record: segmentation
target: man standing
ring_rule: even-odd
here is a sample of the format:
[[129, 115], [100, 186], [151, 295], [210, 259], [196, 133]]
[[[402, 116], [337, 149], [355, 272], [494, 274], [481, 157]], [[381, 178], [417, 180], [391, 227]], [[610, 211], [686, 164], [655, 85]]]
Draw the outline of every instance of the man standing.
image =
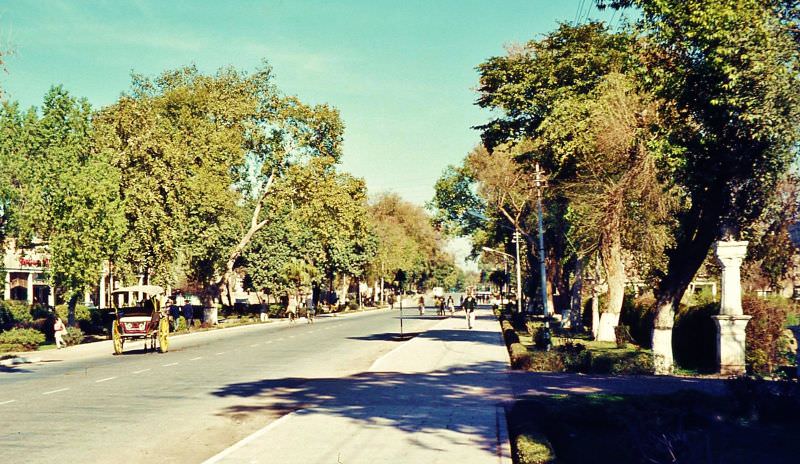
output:
[[462, 308], [464, 309], [468, 327], [470, 329], [472, 329], [474, 314], [474, 312], [477, 306], [477, 302], [474, 295], [472, 290], [469, 290], [467, 296], [464, 300], [462, 304]]

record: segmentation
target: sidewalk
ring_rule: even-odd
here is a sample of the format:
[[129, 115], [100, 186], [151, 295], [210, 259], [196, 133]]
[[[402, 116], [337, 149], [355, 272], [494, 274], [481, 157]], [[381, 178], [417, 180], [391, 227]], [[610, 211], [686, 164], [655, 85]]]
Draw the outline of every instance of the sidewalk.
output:
[[291, 412], [210, 459], [205, 463], [402, 463], [511, 463], [510, 450], [506, 427], [504, 405], [511, 400], [507, 352], [502, 340], [498, 323], [489, 310], [481, 309], [473, 330], [467, 330], [462, 312], [442, 321], [378, 359], [367, 372], [350, 377], [307, 379], [280, 379], [269, 382], [273, 387], [265, 398], [264, 408]]

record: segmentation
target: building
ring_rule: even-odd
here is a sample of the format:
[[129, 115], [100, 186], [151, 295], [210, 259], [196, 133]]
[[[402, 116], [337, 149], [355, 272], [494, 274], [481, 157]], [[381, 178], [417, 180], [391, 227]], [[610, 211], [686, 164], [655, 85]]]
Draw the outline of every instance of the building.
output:
[[49, 257], [46, 245], [36, 244], [29, 248], [17, 248], [15, 240], [11, 239], [6, 242], [4, 249], [3, 267], [5, 272], [5, 280], [3, 288], [3, 299], [25, 301], [31, 304], [40, 304], [50, 306], [55, 306], [55, 292], [48, 279]]

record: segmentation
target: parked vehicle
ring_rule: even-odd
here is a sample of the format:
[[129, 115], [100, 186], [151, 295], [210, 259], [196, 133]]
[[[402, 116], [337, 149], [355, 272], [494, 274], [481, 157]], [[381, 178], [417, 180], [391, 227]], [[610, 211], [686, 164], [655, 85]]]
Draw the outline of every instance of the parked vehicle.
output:
[[[163, 288], [155, 285], [140, 285], [118, 288], [112, 292], [112, 300], [116, 317], [112, 323], [112, 335], [114, 354], [122, 354], [126, 341], [137, 340], [144, 340], [144, 348], [147, 352], [149, 343], [149, 349], [155, 350], [157, 347], [159, 352], [164, 353], [168, 351], [169, 320], [168, 310], [165, 306], [165, 293]], [[123, 307], [117, 306], [118, 295], [142, 295], [142, 300], [136, 304]]]

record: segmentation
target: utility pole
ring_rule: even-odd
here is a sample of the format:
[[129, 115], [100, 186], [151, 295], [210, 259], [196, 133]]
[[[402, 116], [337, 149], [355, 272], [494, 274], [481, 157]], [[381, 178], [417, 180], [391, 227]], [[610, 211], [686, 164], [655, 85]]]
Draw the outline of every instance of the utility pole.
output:
[[540, 267], [541, 287], [542, 301], [545, 327], [546, 349], [549, 350], [551, 337], [550, 330], [550, 317], [547, 298], [546, 279], [545, 254], [543, 236], [543, 217], [542, 196], [543, 188], [546, 187], [546, 181], [538, 163], [535, 166], [535, 173], [534, 184], [537, 190], [538, 234], [538, 242]]

